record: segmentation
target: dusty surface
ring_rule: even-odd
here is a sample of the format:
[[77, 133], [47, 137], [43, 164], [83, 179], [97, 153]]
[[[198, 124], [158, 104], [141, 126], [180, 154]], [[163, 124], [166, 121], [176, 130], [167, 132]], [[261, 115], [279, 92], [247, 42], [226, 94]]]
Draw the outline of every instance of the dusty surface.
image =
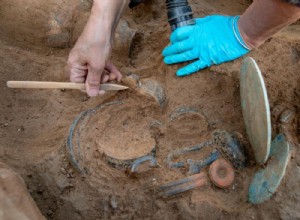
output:
[[141, 157], [151, 152], [151, 151], [155, 146], [155, 142], [151, 135], [149, 128], [151, 124], [151, 116], [144, 112], [142, 107], [138, 106], [133, 102], [129, 103], [125, 103], [110, 105], [95, 111], [86, 121], [82, 122], [77, 130], [81, 129], [80, 135], [74, 136], [74, 145], [76, 145], [76, 138], [80, 138], [81, 148], [91, 148], [94, 152], [93, 146], [97, 146], [97, 151], [102, 154], [103, 153], [108, 156], [118, 159], [124, 160], [128, 160]]
[[[179, 78], [174, 75], [178, 66], [167, 66], [162, 63], [161, 51], [168, 43], [169, 30], [163, 1], [151, 0], [132, 11], [128, 10], [124, 17], [131, 28], [137, 31], [130, 58], [127, 53], [115, 50], [112, 60], [126, 74], [132, 72], [143, 78], [151, 78], [161, 83], [166, 91], [167, 102], [163, 108], [133, 90], [116, 93], [109, 93], [103, 97], [88, 99], [85, 94], [75, 91], [49, 91], [13, 90], [5, 87], [6, 80], [41, 80], [58, 81], [65, 80], [64, 68], [70, 46], [74, 44], [89, 14], [89, 7], [86, 1], [44, 0], [2, 0], [0, 7], [0, 141], [0, 159], [22, 175], [30, 192], [43, 214], [50, 219], [189, 219], [193, 218], [204, 219], [299, 219], [300, 187], [300, 154], [299, 150], [300, 134], [300, 25], [294, 25], [274, 37], [260, 48], [249, 54], [256, 60], [262, 71], [267, 85], [272, 115], [273, 138], [278, 132], [284, 132], [292, 144], [292, 157], [285, 177], [278, 191], [270, 201], [256, 207], [247, 202], [247, 189], [253, 175], [259, 167], [255, 165], [250, 149], [248, 149], [250, 161], [247, 168], [236, 173], [234, 186], [228, 190], [221, 190], [211, 185], [168, 199], [162, 199], [157, 197], [157, 186], [187, 175], [184, 170], [169, 169], [165, 163], [165, 157], [171, 150], [184, 146], [191, 146], [209, 138], [209, 133], [216, 128], [239, 132], [247, 139], [242, 119], [239, 91], [239, 71], [242, 59], [202, 71], [189, 77]], [[128, 110], [128, 114], [134, 114], [138, 107], [143, 110], [139, 116], [159, 121], [150, 132], [156, 142], [159, 168], [149, 170], [134, 178], [106, 164], [98, 154], [91, 152], [90, 173], [84, 176], [74, 170], [68, 160], [65, 145], [69, 127], [76, 116], [81, 112], [102, 103], [116, 100], [133, 103], [137, 106]], [[251, 1], [241, 0], [195, 1], [191, 1], [196, 17], [215, 13], [234, 14], [241, 13]], [[169, 115], [181, 106], [196, 108], [206, 117], [189, 116], [170, 122]], [[286, 110], [290, 110], [296, 114], [291, 123], [280, 123], [280, 114]], [[104, 115], [114, 120], [114, 113]], [[95, 137], [100, 138], [101, 134], [95, 132]], [[135, 135], [129, 135], [127, 141]]]

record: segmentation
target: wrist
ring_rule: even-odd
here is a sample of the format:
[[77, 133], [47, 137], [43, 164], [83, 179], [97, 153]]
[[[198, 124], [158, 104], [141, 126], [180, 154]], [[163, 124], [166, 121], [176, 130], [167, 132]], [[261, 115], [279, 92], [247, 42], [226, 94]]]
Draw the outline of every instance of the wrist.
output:
[[92, 19], [99, 20], [96, 22], [101, 23], [101, 29], [98, 29], [102, 32], [105, 31], [105, 32], [110, 34], [110, 36], [113, 36], [116, 28], [121, 16], [124, 9], [128, 2], [128, 0], [94, 0], [93, 6], [91, 12], [91, 16], [89, 16], [94, 18]]
[[300, 18], [300, 7], [294, 6], [296, 5], [289, 4], [282, 0], [260, 0], [258, 1], [254, 1], [243, 14], [240, 18], [238, 22], [240, 33], [247, 45], [248, 45], [253, 49], [258, 47], [280, 30]]
[[244, 21], [242, 17], [238, 20], [238, 28], [241, 36], [245, 43], [251, 50], [256, 48], [260, 46], [260, 45], [264, 43], [264, 40], [261, 39], [257, 36], [251, 34], [252, 32], [253, 31], [249, 31], [249, 29]]
[[101, 45], [104, 47], [110, 47], [112, 44], [112, 38], [113, 40], [112, 33], [112, 26], [108, 23], [99, 18], [93, 14], [91, 14], [84, 28], [84, 29], [76, 43], [75, 47], [80, 47], [78, 48], [84, 47], [88, 47], [91, 45]]
[[232, 28], [236, 39], [243, 48], [249, 51], [253, 49], [253, 48], [249, 46], [244, 39], [244, 38], [241, 33], [240, 29], [238, 25], [238, 22], [240, 18], [240, 16], [234, 16], [232, 19]]

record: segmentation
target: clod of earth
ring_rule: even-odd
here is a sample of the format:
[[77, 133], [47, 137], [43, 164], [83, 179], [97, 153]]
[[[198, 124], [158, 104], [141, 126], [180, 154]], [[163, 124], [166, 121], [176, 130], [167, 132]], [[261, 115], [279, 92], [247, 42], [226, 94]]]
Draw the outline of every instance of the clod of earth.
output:
[[294, 119], [296, 114], [294, 113], [296, 112], [288, 109], [283, 112], [282, 113], [280, 116], [280, 123], [284, 124], [288, 124], [293, 122]]
[[133, 73], [129, 73], [124, 77], [122, 79], [122, 83], [126, 85], [130, 88], [134, 89], [138, 87], [140, 87], [140, 76], [137, 75]]
[[129, 73], [127, 76], [122, 79], [122, 82], [129, 87], [133, 89], [137, 89], [137, 90], [140, 94], [145, 95], [152, 98], [162, 107], [164, 107], [167, 99], [165, 90], [162, 85], [155, 80], [146, 78], [147, 79], [142, 79], [137, 75], [133, 73]]
[[1, 210], [0, 219], [32, 219], [43, 220], [45, 219], [36, 205], [34, 201], [28, 192], [24, 181], [21, 176], [8, 167], [4, 164], [0, 162], [0, 204]]

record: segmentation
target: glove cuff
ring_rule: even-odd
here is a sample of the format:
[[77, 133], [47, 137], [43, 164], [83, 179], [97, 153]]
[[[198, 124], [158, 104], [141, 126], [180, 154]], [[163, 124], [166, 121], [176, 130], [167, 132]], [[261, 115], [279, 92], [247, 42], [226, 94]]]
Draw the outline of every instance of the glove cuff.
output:
[[238, 21], [240, 17], [241, 16], [235, 16], [234, 18], [233, 16], [232, 23], [232, 28], [235, 36], [238, 42], [246, 49], [250, 51], [251, 49], [245, 42], [243, 38], [240, 33], [238, 25]]

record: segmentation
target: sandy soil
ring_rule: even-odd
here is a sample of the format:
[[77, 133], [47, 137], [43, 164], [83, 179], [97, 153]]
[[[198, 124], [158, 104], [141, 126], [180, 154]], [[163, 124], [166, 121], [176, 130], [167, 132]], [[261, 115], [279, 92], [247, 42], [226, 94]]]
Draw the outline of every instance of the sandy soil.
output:
[[[222, 129], [238, 132], [247, 139], [242, 118], [239, 91], [239, 71], [242, 59], [205, 70], [191, 76], [183, 78], [176, 77], [175, 72], [179, 65], [167, 66], [162, 63], [161, 51], [168, 43], [169, 30], [165, 12], [164, 1], [150, 0], [133, 10], [128, 10], [123, 18], [128, 21], [129, 26], [137, 31], [130, 57], [123, 51], [115, 49], [112, 59], [124, 74], [134, 73], [143, 78], [151, 78], [158, 81], [165, 89], [167, 100], [166, 104], [162, 107], [134, 90], [109, 93], [102, 97], [91, 99], [79, 91], [43, 90], [13, 90], [5, 87], [6, 80], [39, 80], [58, 81], [67, 80], [64, 74], [64, 68], [69, 50], [79, 36], [89, 14], [89, 1], [67, 0], [2, 0], [0, 6], [0, 155], [0, 160], [13, 168], [23, 177], [30, 192], [43, 214], [49, 219], [198, 219], [300, 219], [300, 154], [299, 150], [300, 134], [300, 26], [296, 23], [275, 36], [261, 47], [249, 54], [256, 60], [262, 71], [267, 85], [271, 108], [273, 137], [280, 132], [284, 132], [292, 144], [292, 158], [287, 170], [287, 174], [277, 193], [269, 201], [257, 206], [247, 203], [247, 189], [253, 175], [259, 168], [253, 161], [253, 157], [249, 153], [249, 164], [247, 168], [236, 173], [235, 186], [227, 190], [222, 190], [210, 185], [167, 199], [158, 198], [157, 186], [187, 175], [184, 170], [169, 169], [164, 160], [169, 152], [182, 146], [190, 146], [207, 139], [211, 130]], [[133, 104], [120, 112], [128, 112], [129, 127], [133, 133], [137, 126], [131, 120], [141, 120], [142, 130], [149, 117], [159, 123], [150, 132], [156, 142], [159, 167], [130, 178], [124, 171], [112, 168], [95, 151], [86, 163], [90, 171], [85, 177], [71, 167], [66, 151], [66, 142], [69, 127], [76, 116], [83, 111], [114, 99]], [[204, 0], [190, 0], [196, 17], [216, 13], [239, 14], [251, 3], [246, 0], [220, 0], [216, 1]], [[196, 115], [183, 118], [170, 122], [169, 115], [182, 106], [199, 109], [203, 116]], [[108, 122], [116, 121], [114, 113], [123, 121], [117, 109], [99, 114], [94, 121], [101, 123], [101, 116]], [[296, 116], [291, 123], [284, 125], [278, 120], [284, 110], [292, 110]], [[114, 133], [106, 138], [106, 143], [116, 135], [117, 128], [108, 123], [106, 134]], [[98, 131], [94, 131], [97, 137], [101, 137]], [[92, 143], [97, 142], [90, 137]], [[102, 123], [100, 128], [106, 128]]]

